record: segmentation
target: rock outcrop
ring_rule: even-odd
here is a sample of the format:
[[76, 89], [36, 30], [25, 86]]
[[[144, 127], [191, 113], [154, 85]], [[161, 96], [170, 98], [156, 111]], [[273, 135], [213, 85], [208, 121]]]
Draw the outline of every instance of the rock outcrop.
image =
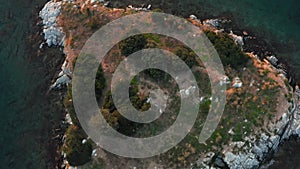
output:
[[233, 81], [233, 85], [232, 86], [236, 88], [241, 88], [243, 84], [239, 77], [235, 77]]
[[221, 26], [221, 20], [217, 19], [207, 19], [209, 20], [204, 20], [203, 23], [205, 25], [214, 26], [212, 27], [217, 28]]
[[[58, 27], [56, 22], [57, 18], [60, 13], [61, 6], [61, 2], [59, 2], [49, 1], [49, 2], [45, 4], [44, 8], [40, 11], [39, 15], [42, 19], [43, 21], [44, 29], [43, 27], [44, 38], [49, 47], [53, 45], [58, 46], [56, 45], [63, 46], [64, 44], [64, 34], [61, 27]], [[42, 45], [39, 47], [41, 48], [44, 46]]]
[[[282, 115], [279, 120], [268, 128], [269, 132], [263, 132], [259, 135], [258, 133], [252, 135], [245, 138], [243, 144], [244, 146], [240, 146], [238, 151], [234, 151], [233, 149], [229, 148], [222, 152], [223, 156], [224, 157], [220, 157], [222, 162], [224, 162], [227, 167], [231, 169], [238, 169], [243, 168], [248, 169], [254, 169], [258, 168], [268, 161], [272, 156], [275, 151], [279, 148], [279, 145], [292, 136], [296, 136], [300, 137], [300, 90], [297, 85], [293, 95], [293, 99], [288, 110], [286, 110], [286, 113], [282, 112]], [[286, 80], [286, 71], [282, 69], [276, 57], [272, 55], [267, 57], [264, 61], [267, 64], [272, 65], [272, 69], [278, 73], [282, 78]], [[215, 19], [211, 19], [203, 22], [204, 25], [209, 25], [213, 27], [217, 32], [221, 30], [221, 20]], [[210, 165], [215, 163], [213, 162], [217, 160], [210, 156], [211, 152], [207, 153], [211, 160], [203, 160], [200, 166], [204, 168], [215, 168]], [[235, 43], [241, 47], [244, 45], [243, 38], [244, 37], [236, 35], [231, 32], [229, 35], [235, 42]], [[238, 77], [233, 79], [232, 84], [233, 87], [238, 88], [242, 87], [243, 84]], [[225, 77], [220, 83], [222, 84], [227, 81]], [[233, 145], [241, 144], [236, 142], [230, 143]], [[235, 134], [231, 129], [228, 134]], [[246, 141], [250, 144], [245, 145]], [[289, 85], [287, 88], [291, 88]]]
[[[57, 2], [52, 0], [52, 1], [47, 2], [39, 14], [40, 18], [42, 18], [43, 23], [44, 27], [43, 28], [44, 38], [48, 46], [51, 47], [52, 45], [57, 46], [64, 47], [65, 43], [65, 34], [62, 29], [62, 28], [58, 26], [57, 21], [57, 17], [59, 16], [61, 8], [62, 2]], [[50, 89], [58, 89], [65, 85], [69, 84], [71, 81], [71, 73], [72, 75], [70, 68], [68, 68], [67, 64], [68, 64], [66, 60], [63, 64], [56, 80], [50, 87]], [[40, 46], [40, 48], [42, 48], [44, 44], [43, 42]]]
[[259, 139], [252, 141], [253, 144], [247, 147], [247, 151], [243, 152], [239, 152], [235, 154], [231, 151], [225, 152], [223, 160], [227, 164], [229, 168], [233, 169], [246, 168], [259, 168], [265, 161], [271, 157], [273, 153], [277, 150], [279, 146], [284, 140], [289, 138], [293, 135], [300, 136], [300, 111], [299, 102], [300, 96], [296, 90], [294, 93], [294, 97], [293, 102], [291, 108], [288, 112], [283, 114], [279, 121], [275, 124], [274, 133], [262, 133]]
[[[273, 126], [272, 132], [258, 134], [246, 137], [244, 142], [234, 142], [234, 144], [243, 150], [236, 152], [229, 150], [224, 151], [222, 155], [214, 159], [215, 154], [211, 152], [202, 160], [201, 165], [209, 169], [213, 159], [215, 164], [220, 167], [224, 167], [225, 166], [233, 169], [248, 168], [257, 168], [268, 159], [273, 152], [277, 150], [279, 145], [283, 140], [288, 138], [293, 135], [298, 135], [300, 138], [300, 108], [299, 104], [300, 96], [300, 91], [298, 87], [293, 98], [293, 102], [290, 110], [283, 114], [279, 121], [276, 122]], [[40, 13], [40, 16], [43, 20], [44, 28], [43, 30], [45, 39], [48, 46], [64, 46], [64, 42], [65, 40], [62, 28], [58, 27], [56, 20], [60, 12], [60, 9], [63, 2], [58, 2], [50, 1], [45, 6]], [[61, 70], [54, 84], [50, 88], [54, 90], [70, 83], [72, 72], [67, 66], [69, 62], [65, 61], [61, 68]], [[209, 25], [215, 28], [220, 28], [222, 21], [218, 19], [211, 19], [203, 22], [203, 24]], [[229, 34], [238, 45], [244, 46], [243, 37], [232, 33]], [[238, 77], [233, 80], [233, 87], [238, 88], [242, 87], [243, 83]], [[182, 95], [189, 95], [194, 89], [191, 85], [191, 87], [181, 91]], [[146, 11], [151, 9], [151, 4], [147, 7], [139, 8], [135, 8], [131, 6], [127, 7], [136, 10], [142, 10]], [[277, 65], [278, 59], [275, 57], [269, 57], [268, 59], [273, 65]], [[220, 82], [220, 84], [229, 84], [230, 82], [229, 77], [225, 77]], [[66, 118], [67, 123], [72, 124], [69, 114]], [[191, 15], [189, 19], [197, 20], [197, 16]], [[234, 134], [233, 130], [230, 130], [229, 134]], [[250, 143], [244, 147], [246, 141]], [[92, 3], [96, 3], [96, 1], [89, 1]], [[94, 155], [97, 152], [93, 152]]]
[[72, 72], [71, 71], [69, 67], [67, 67], [68, 64], [69, 63], [65, 60], [62, 66], [61, 65], [61, 70], [55, 82], [50, 87], [50, 89], [58, 89], [64, 86], [64, 85], [68, 85], [71, 81]]
[[241, 36], [239, 36], [235, 34], [231, 31], [229, 35], [231, 38], [232, 36], [232, 38], [235, 42], [235, 43], [241, 47], [245, 46], [244, 45], [243, 37]]

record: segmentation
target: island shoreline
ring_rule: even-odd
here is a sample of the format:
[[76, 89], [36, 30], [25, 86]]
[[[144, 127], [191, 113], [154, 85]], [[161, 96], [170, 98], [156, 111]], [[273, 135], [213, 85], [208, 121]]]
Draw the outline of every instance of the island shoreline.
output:
[[[255, 44], [255, 42], [252, 43], [253, 47], [252, 49], [251, 46], [250, 44], [249, 47], [249, 51], [260, 53], [269, 53], [269, 55], [277, 54], [271, 49], [269, 49], [265, 51], [263, 49], [256, 51], [258, 49], [256, 47], [261, 45], [259, 44]], [[289, 73], [289, 68], [287, 68], [287, 78], [292, 79], [291, 81], [290, 79], [290, 85], [294, 87], [295, 87], [295, 83], [296, 84], [293, 79], [296, 79], [292, 77], [288, 74], [292, 74], [293, 73]], [[55, 166], [61, 166], [62, 159], [61, 158], [62, 157], [60, 154], [55, 156], [56, 160], [57, 159], [59, 155], [60, 158], [59, 159], [60, 159], [58, 163], [56, 162], [55, 161]], [[59, 145], [61, 145], [61, 144], [60, 140], [53, 144], [56, 144], [56, 145], [52, 146], [49, 146], [52, 148], [48, 148], [52, 150], [54, 146], [55, 147], [58, 147], [56, 143], [60, 143]], [[234, 33], [238, 32], [242, 32], [241, 31], [240, 29], [239, 31], [237, 27], [236, 31], [233, 27], [232, 30], [234, 30]], [[58, 67], [55, 74], [57, 75], [60, 69]], [[59, 91], [65, 94], [65, 89], [63, 89]], [[259, 43], [259, 38], [257, 38], [257, 43]], [[260, 59], [265, 59], [267, 58], [260, 57]], [[56, 93], [52, 91], [51, 91], [50, 93]], [[53, 157], [53, 155], [51, 152], [51, 157]], [[229, 33], [227, 31], [231, 29], [229, 29], [225, 32]], [[61, 96], [64, 94], [58, 94]], [[256, 50], [253, 50], [253, 49], [254, 48]], [[238, 35], [240, 34], [238, 33], [237, 33]], [[285, 66], [288, 67], [288, 66], [289, 65]], [[54, 129], [55, 131], [55, 126]], [[42, 36], [41, 34], [40, 36]], [[281, 63], [280, 61], [279, 63]], [[59, 147], [58, 149], [60, 149]], [[40, 28], [41, 30], [41, 27]], [[246, 42], [247, 44], [247, 41]]]
[[36, 62], [42, 64], [44, 68], [47, 72], [46, 82], [44, 84], [44, 89], [43, 89], [45, 97], [49, 105], [51, 105], [52, 110], [58, 114], [53, 115], [49, 115], [55, 119], [49, 119], [49, 124], [45, 124], [45, 128], [50, 130], [46, 130], [48, 137], [48, 141], [40, 144], [47, 149], [47, 159], [45, 159], [47, 168], [60, 168], [62, 161], [60, 149], [62, 145], [62, 138], [66, 130], [66, 126], [62, 122], [66, 113], [64, 107], [63, 103], [63, 99], [66, 94], [66, 90], [58, 90], [49, 92], [49, 85], [55, 81], [54, 77], [56, 77], [64, 60], [64, 55], [62, 51], [57, 47], [45, 48], [41, 49], [39, 46], [44, 40], [43, 31], [43, 26], [41, 23], [41, 19], [39, 15], [40, 10], [43, 8], [44, 4], [40, 6], [35, 6], [34, 11], [31, 18], [30, 23], [31, 30], [27, 33], [27, 37], [26, 39], [28, 48], [26, 52], [28, 57], [28, 62]]

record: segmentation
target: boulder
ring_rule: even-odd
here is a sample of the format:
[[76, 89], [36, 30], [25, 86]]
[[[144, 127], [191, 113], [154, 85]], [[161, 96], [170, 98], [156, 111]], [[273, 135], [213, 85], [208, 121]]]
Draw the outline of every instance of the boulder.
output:
[[218, 156], [217, 156], [214, 162], [214, 165], [221, 168], [225, 168], [226, 165], [223, 160], [222, 157]]
[[230, 169], [250, 168], [255, 169], [259, 167], [259, 162], [256, 158], [255, 154], [251, 153], [251, 152], [244, 154], [245, 153], [241, 153], [237, 155], [236, 155], [231, 152], [227, 152], [226, 154], [225, 152], [225, 156], [224, 160]]
[[244, 44], [243, 38], [244, 37], [233, 34], [232, 30], [229, 35], [235, 42], [235, 43], [241, 47], [245, 45]]
[[270, 62], [272, 65], [277, 66], [278, 59], [274, 56], [268, 56], [267, 58]]
[[73, 125], [72, 120], [69, 113], [67, 115], [66, 113], [65, 120], [66, 122], [71, 125], [72, 123]]
[[103, 6], [105, 7], [109, 6], [110, 2], [108, 1], [104, 3]]
[[209, 25], [215, 27], [217, 27], [215, 28], [222, 26], [220, 24], [220, 20], [218, 19], [210, 19], [203, 21], [204, 26], [205, 25]]
[[198, 18], [194, 15], [190, 15], [189, 18], [193, 20], [196, 20]]
[[298, 85], [296, 85], [295, 88], [295, 93], [300, 99], [300, 90]]
[[[39, 16], [43, 21], [44, 29], [43, 27], [44, 38], [49, 47], [53, 45], [63, 45], [64, 38], [64, 34], [61, 27], [58, 27], [56, 22], [57, 18], [60, 13], [61, 6], [61, 2], [57, 2], [49, 1], [50, 2], [46, 3], [42, 10], [39, 12]], [[42, 47], [43, 47], [43, 45], [39, 46]]]
[[230, 84], [230, 80], [229, 80], [228, 76], [224, 76], [224, 78], [223, 76], [219, 83], [220, 85], [229, 84]]
[[65, 73], [64, 75], [58, 78], [55, 82], [55, 83], [50, 86], [50, 89], [58, 89], [62, 87], [64, 85], [66, 85], [70, 83], [71, 81], [71, 80]]
[[274, 150], [276, 150], [278, 147], [280, 143], [280, 137], [277, 135], [273, 136], [271, 136], [269, 140], [269, 144], [270, 142], [269, 147], [272, 148]]
[[233, 81], [233, 85], [232, 86], [236, 88], [241, 88], [243, 84], [239, 77], [235, 77]]
[[295, 132], [298, 136], [299, 138], [300, 136], [300, 125], [296, 128]]
[[99, 148], [95, 148], [94, 150], [93, 148], [91, 155], [92, 157], [96, 157], [97, 158], [101, 152], [100, 153]]

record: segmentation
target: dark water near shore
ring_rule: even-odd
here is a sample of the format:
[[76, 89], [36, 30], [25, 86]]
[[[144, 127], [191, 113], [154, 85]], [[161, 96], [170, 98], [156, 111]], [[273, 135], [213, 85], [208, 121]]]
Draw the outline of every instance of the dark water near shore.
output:
[[[28, 59], [30, 53], [27, 52], [26, 40], [27, 32], [31, 29], [30, 24], [30, 18], [35, 10], [35, 6], [44, 4], [46, 0], [0, 0], [0, 112], [1, 117], [0, 122], [1, 129], [0, 142], [0, 169], [15, 169], [31, 168], [36, 169], [49, 167], [47, 158], [48, 151], [46, 145], [49, 140], [49, 132], [55, 111], [49, 107], [49, 101], [45, 95], [47, 80], [49, 80], [45, 65]], [[161, 1], [155, 0], [137, 0], [132, 4], [152, 4], [154, 8], [158, 7], [169, 13], [178, 14], [186, 17], [191, 14], [196, 14], [200, 19], [215, 16], [228, 15], [243, 29], [250, 30], [274, 46], [279, 57], [285, 59], [292, 66], [296, 73], [295, 77], [300, 81], [300, 32], [300, 2], [295, 0], [287, 0], [283, 1], [275, 0], [271, 1], [265, 0], [183, 0], [165, 0]], [[299, 163], [300, 155], [300, 143], [292, 143], [292, 147], [285, 145], [283, 149], [275, 156], [277, 161], [274, 167], [292, 168]], [[114, 1], [116, 6], [120, 6], [125, 5], [126, 1]], [[287, 165], [278, 165], [283, 163]], [[296, 158], [290, 158], [292, 156]]]
[[1, 128], [0, 135], [0, 169], [35, 169], [50, 168], [49, 149], [51, 121], [53, 121], [55, 112], [52, 107], [49, 107], [50, 103], [46, 95], [47, 87], [45, 84], [49, 83], [50, 78], [47, 72], [46, 67], [40, 60], [33, 56], [26, 39], [32, 28], [33, 15], [36, 5], [42, 5], [47, 1], [43, 0], [0, 0], [0, 117], [0, 124]]

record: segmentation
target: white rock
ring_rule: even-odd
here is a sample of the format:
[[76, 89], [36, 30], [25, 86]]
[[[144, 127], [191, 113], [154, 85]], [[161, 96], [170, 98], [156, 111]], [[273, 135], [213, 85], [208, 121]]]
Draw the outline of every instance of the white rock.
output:
[[150, 3], [147, 7], [148, 10], [150, 10], [152, 6]]
[[252, 150], [255, 154], [261, 158], [262, 158], [264, 152], [263, 151], [259, 146], [255, 145]]
[[233, 161], [237, 158], [236, 155], [235, 155], [231, 152], [227, 152], [225, 155], [224, 161], [228, 164], [232, 163]]
[[97, 155], [97, 149], [94, 149], [92, 152], [92, 156], [96, 157]]
[[73, 125], [72, 120], [69, 113], [67, 113], [65, 117], [66, 122], [71, 125], [72, 123]]
[[44, 42], [42, 42], [39, 47], [41, 50], [43, 48], [44, 44]]
[[231, 128], [228, 132], [228, 134], [234, 135], [235, 134], [233, 130], [233, 128]]
[[238, 148], [242, 148], [245, 144], [245, 142], [239, 141], [238, 142], [234, 142], [234, 146], [235, 144]]
[[150, 103], [151, 99], [150, 97], [149, 97], [146, 102], [146, 103]]
[[107, 7], [110, 3], [108, 0], [107, 2], [105, 2], [103, 6]]
[[300, 124], [295, 131], [295, 132], [298, 136], [299, 138], [300, 136]]
[[299, 85], [296, 85], [295, 88], [295, 93], [298, 97], [299, 99], [300, 97], [300, 90]]
[[237, 155], [236, 155], [231, 152], [227, 152], [225, 155], [224, 161], [226, 162], [231, 169], [249, 168], [258, 168], [259, 164], [258, 160], [256, 159], [254, 154], [252, 153], [243, 154], [241, 153]]
[[190, 15], [189, 18], [193, 20], [197, 19], [198, 18], [194, 15]]
[[[68, 63], [66, 60], [65, 60], [62, 66], [61, 67], [61, 71], [62, 69], [63, 73], [69, 76], [71, 76], [72, 73], [71, 72], [70, 68], [67, 67]], [[60, 76], [59, 75], [59, 77], [60, 77]]]
[[50, 89], [53, 89], [60, 88], [64, 85], [66, 85], [70, 83], [71, 81], [71, 80], [65, 73], [64, 75], [58, 78], [53, 85], [50, 86]]
[[243, 38], [244, 37], [233, 34], [232, 30], [229, 35], [231, 38], [232, 36], [232, 38], [235, 42], [237, 44], [242, 47], [243, 45], [244, 47], [244, 43]]
[[274, 56], [268, 56], [267, 58], [270, 62], [272, 65], [277, 65], [278, 59]]
[[210, 19], [203, 21], [203, 24], [206, 25], [210, 25], [214, 27], [219, 27], [220, 25], [220, 23], [219, 19]]
[[191, 86], [186, 89], [182, 89], [179, 91], [182, 97], [186, 98], [187, 97], [192, 93], [195, 92], [196, 88], [196, 86]]
[[58, 2], [48, 1], [43, 8], [39, 13], [40, 18], [42, 18], [44, 26], [43, 30], [44, 36], [44, 38], [49, 47], [53, 45], [59, 45], [63, 44], [61, 42], [64, 36], [64, 34], [61, 27], [57, 27], [56, 19], [60, 13], [61, 6], [61, 2]]
[[230, 84], [230, 80], [229, 80], [228, 76], [224, 76], [224, 78], [223, 76], [219, 83], [221, 86], [225, 84]]
[[232, 86], [236, 88], [238, 88], [242, 87], [243, 84], [239, 77], [235, 77], [233, 81], [233, 85]]
[[276, 150], [278, 147], [280, 143], [280, 137], [277, 135], [273, 136], [271, 136], [269, 140], [271, 144], [271, 145], [268, 146], [274, 150]]
[[60, 73], [59, 72], [58, 77], [65, 75], [64, 74], [63, 70], [62, 72], [61, 70]]
[[288, 117], [286, 113], [284, 113], [281, 118], [282, 123], [286, 124], [288, 121]]

